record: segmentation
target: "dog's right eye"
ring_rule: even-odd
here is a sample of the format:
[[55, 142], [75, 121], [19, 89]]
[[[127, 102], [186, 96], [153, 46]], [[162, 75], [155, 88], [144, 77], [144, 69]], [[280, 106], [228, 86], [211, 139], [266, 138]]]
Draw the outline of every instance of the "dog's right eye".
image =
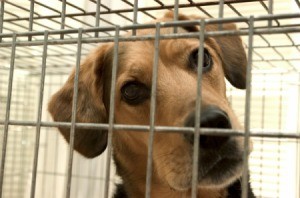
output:
[[133, 81], [134, 82], [129, 82], [124, 85], [121, 89], [122, 99], [123, 100], [127, 103], [131, 105], [136, 105], [143, 102], [144, 101], [149, 98], [150, 98], [150, 89], [145, 85], [139, 82]]

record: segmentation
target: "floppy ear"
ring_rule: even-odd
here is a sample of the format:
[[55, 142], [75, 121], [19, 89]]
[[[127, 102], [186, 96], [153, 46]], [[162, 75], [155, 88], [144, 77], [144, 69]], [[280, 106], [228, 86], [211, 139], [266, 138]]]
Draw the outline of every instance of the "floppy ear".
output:
[[[220, 49], [220, 56], [222, 60], [222, 63], [226, 78], [228, 79], [231, 84], [237, 88], [244, 89], [246, 88], [246, 75], [247, 59], [245, 51], [240, 36], [235, 35], [231, 36], [212, 37], [217, 43]], [[204, 18], [194, 15], [188, 15], [178, 14], [178, 20], [191, 20], [202, 19]], [[222, 25], [223, 30], [237, 30], [236, 24], [230, 23], [226, 23]], [[218, 31], [218, 24], [207, 24], [205, 31]], [[199, 26], [186, 26], [182, 27], [189, 32], [199, 32]], [[174, 14], [172, 11], [166, 13], [164, 17], [173, 20]]]
[[[234, 35], [233, 36], [229, 36], [213, 37], [219, 45], [220, 49], [220, 56], [222, 60], [223, 67], [226, 77], [233, 86], [240, 89], [246, 89], [246, 81], [247, 63], [247, 59], [245, 51], [240, 36]], [[227, 23], [222, 25], [223, 30], [236, 30], [237, 28], [235, 24], [231, 23]], [[206, 31], [218, 31], [218, 25], [207, 25]]]
[[[76, 122], [81, 123], [107, 123], [107, 113], [103, 101], [103, 81], [102, 74], [107, 64], [110, 64], [111, 59], [108, 54], [110, 48], [109, 44], [99, 48], [93, 53], [89, 55], [85, 61], [80, 67], [78, 86], [78, 92], [76, 116]], [[107, 131], [103, 130], [89, 129], [79, 129], [78, 127], [75, 131], [74, 149], [83, 155], [90, 158], [100, 155], [105, 149], [107, 145]], [[53, 95], [48, 105], [48, 110], [51, 114], [54, 120], [60, 122], [71, 122], [72, 112], [72, 106], [74, 86], [75, 71], [73, 71], [64, 85], [58, 92]], [[70, 128], [59, 127], [59, 131], [69, 143], [70, 137]]]

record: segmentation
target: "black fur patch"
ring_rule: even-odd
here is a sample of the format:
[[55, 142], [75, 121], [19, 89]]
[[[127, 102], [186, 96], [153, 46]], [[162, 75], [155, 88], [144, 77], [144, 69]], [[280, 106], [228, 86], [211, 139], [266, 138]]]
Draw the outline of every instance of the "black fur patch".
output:
[[[242, 193], [241, 180], [237, 180], [237, 181], [232, 184], [232, 185], [228, 187], [228, 197], [226, 198], [241, 198]], [[125, 191], [124, 186], [123, 184], [117, 184], [116, 186], [117, 188], [115, 193], [113, 197], [114, 198], [128, 198], [128, 197]], [[249, 182], [248, 183], [248, 198], [255, 198], [255, 196], [253, 192]]]
[[[228, 198], [241, 198], [242, 196], [242, 183], [241, 185], [242, 180], [240, 179], [238, 180], [228, 187]], [[248, 184], [248, 196], [246, 197], [251, 198], [255, 198], [255, 196], [253, 192], [249, 181]]]
[[124, 186], [123, 184], [117, 184], [116, 187], [117, 188], [115, 193], [113, 197], [114, 198], [128, 198], [128, 197], [125, 191]]

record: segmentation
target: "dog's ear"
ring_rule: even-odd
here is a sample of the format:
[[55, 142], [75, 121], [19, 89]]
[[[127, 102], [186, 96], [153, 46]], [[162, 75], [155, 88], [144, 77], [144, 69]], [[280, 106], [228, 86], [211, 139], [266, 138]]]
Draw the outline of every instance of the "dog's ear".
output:
[[[222, 60], [223, 67], [225, 74], [226, 77], [233, 86], [240, 89], [245, 89], [246, 87], [246, 77], [247, 63], [247, 59], [246, 55], [241, 38], [237, 35], [233, 35], [231, 36], [212, 37], [217, 41], [215, 42], [217, 42], [221, 52], [220, 51], [220, 56]], [[235, 30], [237, 29], [235, 24], [231, 23], [227, 23], [222, 25], [223, 30]], [[217, 31], [218, 29], [218, 25], [207, 25], [206, 30], [207, 31]]]
[[[76, 115], [76, 123], [107, 123], [107, 113], [103, 101], [103, 85], [104, 81], [102, 77], [104, 69], [110, 63], [111, 59], [109, 52], [111, 48], [108, 44], [99, 48], [93, 53], [89, 55], [80, 67], [78, 86], [78, 93]], [[83, 155], [90, 158], [100, 155], [105, 149], [107, 145], [107, 131], [103, 130], [75, 128], [74, 149]], [[48, 105], [48, 109], [55, 121], [62, 122], [71, 122], [72, 112], [72, 103], [73, 99], [75, 71], [73, 71], [64, 85], [58, 92], [53, 95]], [[59, 127], [59, 130], [64, 137], [69, 142], [70, 140], [70, 128]]]

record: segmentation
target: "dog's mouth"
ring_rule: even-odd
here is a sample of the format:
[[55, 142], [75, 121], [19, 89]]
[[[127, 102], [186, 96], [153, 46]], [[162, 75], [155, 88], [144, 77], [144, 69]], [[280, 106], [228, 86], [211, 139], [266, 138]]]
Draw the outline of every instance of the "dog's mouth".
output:
[[238, 158], [232, 158], [224, 157], [226, 158], [221, 158], [217, 159], [211, 164], [209, 166], [205, 165], [206, 163], [199, 165], [198, 170], [198, 182], [200, 186], [207, 187], [213, 186], [216, 187], [220, 187], [228, 185], [240, 176], [242, 171], [243, 159], [242, 157]]
[[[206, 150], [200, 148], [198, 156], [199, 160], [198, 165], [198, 170], [197, 174], [198, 186], [201, 188], [223, 188], [228, 186], [235, 181], [242, 175], [243, 165], [243, 156], [244, 152], [239, 146], [237, 139], [231, 139], [217, 150], [210, 149]], [[174, 157], [172, 161], [168, 161], [168, 166], [172, 167], [168, 173], [167, 181], [170, 187], [175, 190], [181, 191], [185, 191], [190, 189], [192, 185], [192, 177], [196, 174], [192, 172], [193, 168], [192, 158], [193, 154], [192, 147], [190, 147], [189, 157], [187, 156], [178, 156]]]
[[243, 157], [243, 152], [238, 148], [235, 140], [230, 140], [219, 149], [217, 151], [213, 150], [207, 150], [204, 152], [199, 152], [198, 178], [199, 186], [214, 186], [218, 187], [225, 186], [229, 184], [239, 177], [242, 173]]

